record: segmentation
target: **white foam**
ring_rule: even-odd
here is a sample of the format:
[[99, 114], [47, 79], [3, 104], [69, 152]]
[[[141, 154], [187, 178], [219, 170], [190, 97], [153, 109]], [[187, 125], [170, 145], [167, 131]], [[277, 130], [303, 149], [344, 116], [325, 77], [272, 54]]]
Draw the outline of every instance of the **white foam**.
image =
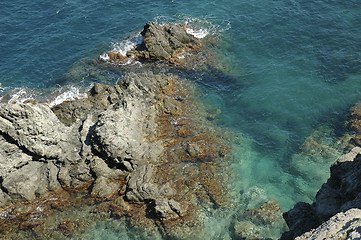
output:
[[[112, 43], [112, 49], [109, 51], [119, 53], [124, 56], [126, 56], [126, 53], [131, 50], [137, 45], [141, 44], [143, 42], [143, 38], [140, 33], [137, 33], [135, 36], [125, 40], [118, 42]], [[99, 58], [104, 61], [108, 61], [109, 59], [109, 57], [107, 53], [101, 54]]]
[[196, 18], [189, 17], [185, 17], [183, 21], [186, 26], [190, 27], [186, 29], [187, 33], [191, 34], [196, 37], [199, 38], [203, 38], [207, 36], [208, 35], [216, 35], [222, 32], [229, 30], [231, 27], [231, 25], [229, 21], [224, 20], [221, 22], [217, 21], [213, 21], [216, 19], [208, 20], [209, 18], [200, 19]]
[[206, 29], [202, 29], [196, 30], [189, 27], [189, 28], [186, 29], [186, 31], [189, 35], [190, 34], [199, 39], [201, 39], [205, 37], [209, 34], [209, 31]]
[[107, 53], [103, 53], [105, 54], [100, 55], [99, 58], [104, 61], [108, 61], [110, 59]]
[[29, 92], [24, 88], [17, 88], [13, 90], [16, 91], [12, 94], [10, 100], [9, 99], [8, 103], [13, 103], [17, 102], [22, 103], [29, 100], [34, 100], [33, 94]]
[[83, 92], [80, 92], [79, 88], [78, 88], [74, 86], [69, 86], [71, 87], [67, 87], [68, 89], [59, 95], [52, 101], [49, 103], [47, 104], [51, 107], [52, 107], [61, 103], [65, 101], [71, 101], [77, 99], [81, 99], [86, 98], [88, 97], [87, 93]]

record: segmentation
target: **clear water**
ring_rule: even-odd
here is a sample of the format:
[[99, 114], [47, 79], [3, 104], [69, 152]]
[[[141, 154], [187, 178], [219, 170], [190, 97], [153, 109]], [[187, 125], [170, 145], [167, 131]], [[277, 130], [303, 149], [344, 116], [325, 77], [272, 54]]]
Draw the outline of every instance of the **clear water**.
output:
[[[198, 83], [200, 98], [211, 108], [221, 109], [222, 114], [213, 121], [217, 126], [226, 128], [234, 136], [232, 153], [235, 175], [234, 190], [239, 193], [240, 208], [256, 207], [268, 199], [276, 199], [285, 212], [298, 201], [311, 202], [320, 185], [327, 179], [330, 165], [342, 152], [342, 148], [336, 146], [336, 140], [342, 132], [343, 120], [350, 106], [360, 100], [361, 80], [361, 6], [357, 0], [342, 1], [326, 0], [299, 0], [257, 1], [253, 0], [191, 1], [187, 0], [135, 1], [91, 1], [70, 0], [47, 2], [42, 1], [4, 0], [0, 2], [0, 94], [19, 88], [38, 95], [62, 87], [73, 85], [86, 89], [93, 82], [115, 83], [120, 77], [113, 73], [84, 74], [82, 69], [90, 61], [111, 48], [113, 43], [118, 43], [139, 32], [147, 21], [169, 22], [176, 21], [190, 24], [206, 30], [218, 40], [215, 50], [225, 68], [224, 72], [215, 71], [193, 74], [187, 76]], [[98, 226], [92, 230], [94, 239], [128, 239], [105, 226]], [[321, 144], [305, 150], [301, 144], [311, 139]]]

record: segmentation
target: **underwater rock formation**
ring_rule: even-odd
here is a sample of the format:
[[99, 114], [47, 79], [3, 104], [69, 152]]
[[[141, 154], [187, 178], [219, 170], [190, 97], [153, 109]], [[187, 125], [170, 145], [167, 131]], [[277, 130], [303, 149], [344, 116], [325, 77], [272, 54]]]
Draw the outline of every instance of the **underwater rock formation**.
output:
[[[299, 236], [302, 236], [298, 239], [320, 239], [318, 238], [311, 238], [317, 233], [327, 236], [341, 236], [342, 238], [353, 239], [352, 236], [360, 233], [359, 219], [361, 215], [348, 215], [348, 213], [353, 214], [361, 208], [361, 196], [360, 192], [361, 180], [361, 147], [354, 147], [351, 151], [341, 156], [331, 167], [331, 175], [327, 182], [321, 187], [316, 196], [316, 200], [313, 204], [303, 203], [297, 203], [294, 208], [284, 214], [284, 218], [289, 226], [290, 231], [283, 234], [282, 239], [294, 239]], [[345, 226], [353, 226], [348, 228]], [[357, 209], [351, 211], [350, 209]], [[344, 223], [346, 225], [340, 226]]]
[[258, 208], [253, 208], [244, 210], [237, 213], [233, 227], [233, 239], [266, 239], [270, 238], [275, 235], [273, 231], [277, 229], [280, 233], [286, 229], [285, 223], [282, 218], [282, 211], [278, 203], [274, 200], [270, 200], [262, 205]]

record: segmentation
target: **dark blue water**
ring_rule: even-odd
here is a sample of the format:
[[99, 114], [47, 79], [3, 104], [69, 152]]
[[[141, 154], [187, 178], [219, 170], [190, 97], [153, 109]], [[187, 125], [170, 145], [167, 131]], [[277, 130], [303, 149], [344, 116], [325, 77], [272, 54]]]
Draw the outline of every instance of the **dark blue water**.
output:
[[[71, 85], [76, 89], [86, 89], [93, 82], [115, 83], [120, 77], [114, 72], [98, 72], [91, 74], [85, 70], [91, 61], [118, 44], [125, 45], [124, 41], [140, 32], [147, 21], [187, 23], [196, 29], [208, 32], [207, 37], [218, 39], [214, 48], [224, 71], [212, 69], [204, 73], [183, 73], [198, 84], [200, 97], [211, 108], [219, 108], [223, 113], [213, 122], [234, 134], [232, 153], [236, 175], [233, 190], [239, 193], [240, 208], [257, 207], [258, 201], [244, 197], [251, 191], [259, 193], [254, 197], [261, 200], [276, 199], [284, 210], [288, 210], [297, 201], [312, 201], [317, 190], [327, 178], [329, 165], [342, 153], [342, 148], [335, 143], [341, 133], [345, 114], [351, 105], [360, 100], [361, 92], [361, 8], [359, 1], [303, 0], [256, 1], [252, 0], [242, 1], [164, 1], [68, 1], [54, 2], [14, 0], [0, 2], [0, 93], [25, 91], [24, 96], [30, 92], [34, 95]], [[304, 149], [303, 142], [317, 139], [323, 150]], [[104, 237], [100, 226], [97, 234]]]

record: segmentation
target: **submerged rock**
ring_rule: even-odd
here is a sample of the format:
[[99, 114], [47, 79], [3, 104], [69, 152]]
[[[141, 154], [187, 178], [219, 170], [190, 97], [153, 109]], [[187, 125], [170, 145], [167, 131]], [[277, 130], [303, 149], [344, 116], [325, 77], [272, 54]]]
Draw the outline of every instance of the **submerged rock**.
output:
[[270, 200], [259, 207], [245, 210], [240, 212], [236, 214], [236, 220], [233, 226], [233, 234], [236, 239], [245, 239], [249, 240], [254, 239], [270, 239], [276, 235], [278, 235], [287, 228], [282, 218], [282, 211], [280, 207], [276, 201]]

